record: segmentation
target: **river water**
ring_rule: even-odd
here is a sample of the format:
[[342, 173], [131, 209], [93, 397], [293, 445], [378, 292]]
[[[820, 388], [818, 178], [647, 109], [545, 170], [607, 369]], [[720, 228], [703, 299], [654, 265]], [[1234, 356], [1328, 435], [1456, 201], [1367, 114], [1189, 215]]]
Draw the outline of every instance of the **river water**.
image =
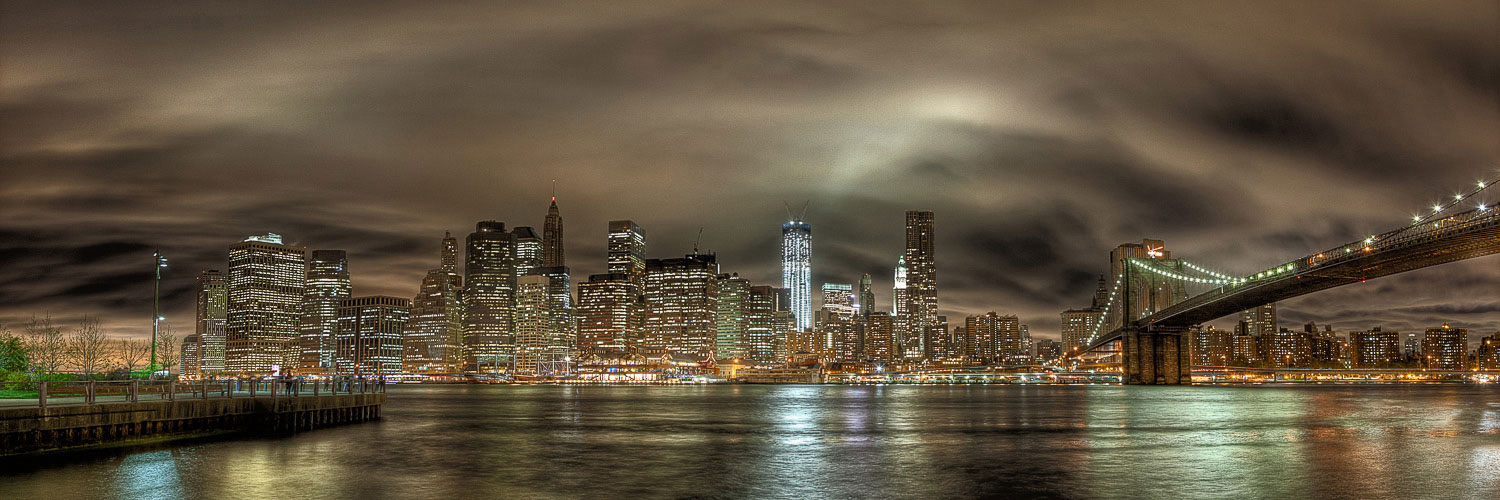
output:
[[241, 437], [0, 461], [0, 499], [59, 498], [310, 498], [314, 499], [599, 498], [1500, 498], [1500, 386], [1135, 387], [1109, 386], [772, 386], [738, 385], [656, 387], [430, 386], [392, 387], [382, 420], [273, 438]]

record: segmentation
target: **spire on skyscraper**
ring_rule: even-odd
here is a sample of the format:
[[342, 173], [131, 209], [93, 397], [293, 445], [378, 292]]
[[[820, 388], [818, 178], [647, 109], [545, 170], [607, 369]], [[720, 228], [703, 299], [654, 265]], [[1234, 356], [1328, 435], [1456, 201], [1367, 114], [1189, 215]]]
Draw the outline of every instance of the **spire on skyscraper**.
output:
[[563, 222], [556, 201], [556, 182], [554, 179], [552, 198], [544, 224], [543, 233], [543, 267], [560, 267], [565, 265], [563, 238]]

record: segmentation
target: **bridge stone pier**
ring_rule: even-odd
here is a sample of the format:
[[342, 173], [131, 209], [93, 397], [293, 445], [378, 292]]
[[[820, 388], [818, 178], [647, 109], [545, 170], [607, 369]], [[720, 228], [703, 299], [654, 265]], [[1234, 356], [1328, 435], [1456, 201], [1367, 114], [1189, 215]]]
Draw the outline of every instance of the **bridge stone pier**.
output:
[[1144, 328], [1131, 327], [1122, 332], [1122, 365], [1124, 383], [1130, 385], [1191, 385], [1189, 346], [1189, 327], [1177, 327], [1153, 326]]

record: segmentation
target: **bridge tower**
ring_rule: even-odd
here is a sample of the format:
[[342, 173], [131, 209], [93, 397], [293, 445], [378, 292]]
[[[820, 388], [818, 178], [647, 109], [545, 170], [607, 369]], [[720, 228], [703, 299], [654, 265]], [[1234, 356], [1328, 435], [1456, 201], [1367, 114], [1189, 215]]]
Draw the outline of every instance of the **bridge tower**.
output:
[[1168, 327], [1156, 326], [1146, 327], [1128, 326], [1121, 336], [1123, 383], [1130, 385], [1184, 385], [1191, 384], [1189, 336], [1190, 327]]

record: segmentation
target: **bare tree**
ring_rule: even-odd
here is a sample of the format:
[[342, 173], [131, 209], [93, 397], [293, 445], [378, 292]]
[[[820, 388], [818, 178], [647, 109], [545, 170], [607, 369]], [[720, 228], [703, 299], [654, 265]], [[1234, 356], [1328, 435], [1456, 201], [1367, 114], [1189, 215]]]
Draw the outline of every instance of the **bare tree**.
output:
[[118, 342], [116, 350], [122, 368], [128, 374], [133, 372], [138, 368], [143, 368], [148, 358], [151, 346], [149, 340], [141, 339], [123, 339]]
[[34, 315], [25, 330], [26, 342], [31, 360], [37, 371], [44, 373], [56, 373], [62, 369], [67, 360], [67, 352], [68, 342], [62, 331], [53, 325], [49, 314], [39, 319]]
[[86, 376], [104, 371], [111, 354], [111, 347], [98, 319], [85, 316], [78, 327], [68, 339], [66, 351], [68, 359], [71, 365]]
[[157, 337], [157, 351], [158, 367], [160, 370], [170, 372], [172, 368], [176, 365], [180, 357], [178, 341], [170, 325], [167, 324], [162, 326], [164, 331], [159, 333]]

